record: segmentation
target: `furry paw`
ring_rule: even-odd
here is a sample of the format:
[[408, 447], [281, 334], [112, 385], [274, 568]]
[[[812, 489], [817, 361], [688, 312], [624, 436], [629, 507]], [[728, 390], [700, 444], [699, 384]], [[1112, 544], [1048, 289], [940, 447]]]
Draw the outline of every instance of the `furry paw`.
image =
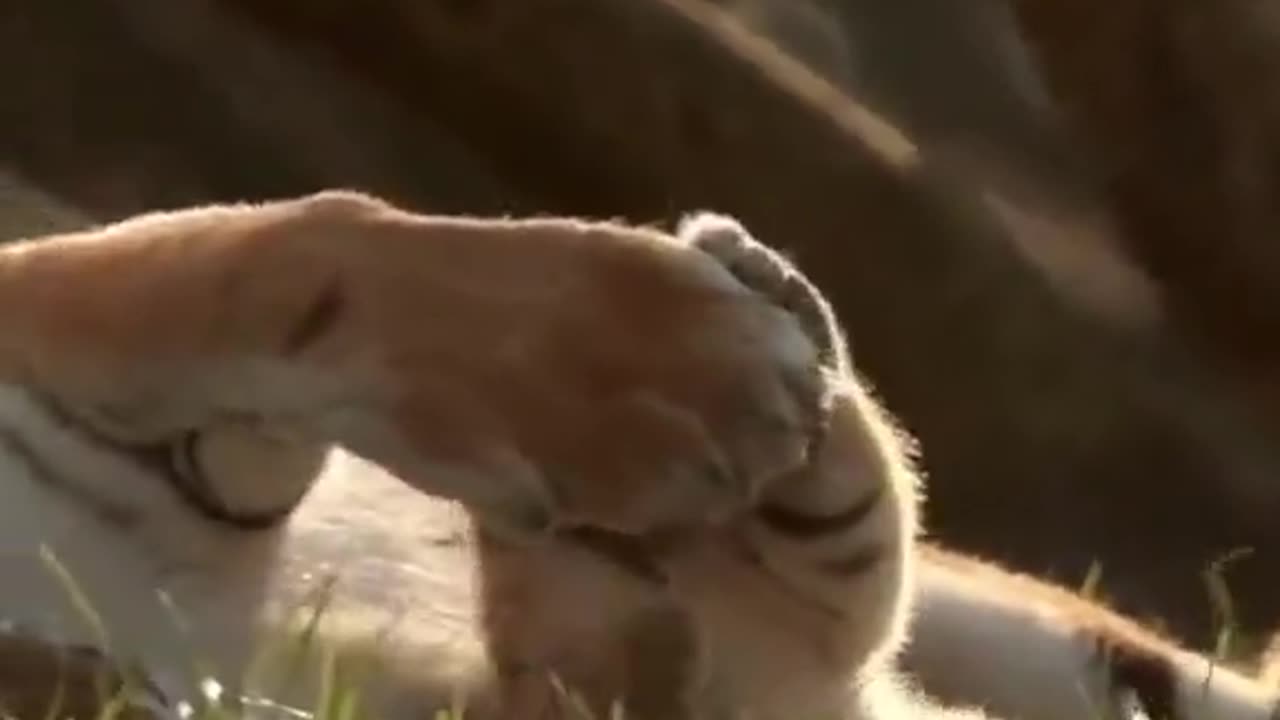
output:
[[[826, 419], [832, 361], [840, 342], [821, 297], [796, 271], [729, 221], [691, 220], [679, 237], [620, 224], [549, 218], [516, 220], [423, 216], [356, 193], [328, 192], [288, 201], [188, 209], [126, 220], [113, 226], [32, 246], [6, 289], [28, 301], [12, 343], [30, 356], [31, 384], [121, 445], [148, 445], [197, 431], [179, 456], [195, 494], [247, 501], [246, 516], [271, 513], [300, 499], [320, 447], [339, 443], [427, 493], [462, 502], [486, 523], [521, 534], [577, 523], [636, 534], [723, 517], [751, 505], [768, 482], [803, 465]], [[254, 429], [226, 429], [245, 416], [299, 429], [301, 447], [275, 447]]]
[[820, 291], [783, 255], [753, 238], [738, 221], [728, 216], [709, 212], [700, 212], [684, 217], [677, 228], [678, 238], [715, 258], [740, 282], [794, 316], [819, 352], [824, 363], [842, 370], [847, 365], [845, 342], [829, 304]]

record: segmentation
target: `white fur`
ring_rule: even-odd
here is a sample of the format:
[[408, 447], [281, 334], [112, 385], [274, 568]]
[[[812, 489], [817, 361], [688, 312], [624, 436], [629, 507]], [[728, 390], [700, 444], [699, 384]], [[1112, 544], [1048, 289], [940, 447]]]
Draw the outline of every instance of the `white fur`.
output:
[[[456, 507], [411, 491], [367, 463], [337, 451], [299, 512], [277, 531], [245, 532], [217, 525], [192, 512], [160, 476], [62, 427], [18, 389], [0, 388], [0, 428], [14, 433], [76, 489], [42, 483], [8, 444], [0, 454], [0, 577], [5, 577], [0, 616], [68, 641], [96, 644], [101, 640], [83, 621], [60, 582], [40, 558], [41, 543], [51, 548], [101, 615], [114, 653], [139, 658], [167, 692], [190, 698], [200, 678], [192, 663], [207, 663], [222, 683], [235, 688], [236, 676], [265, 641], [262, 633], [335, 572], [339, 580], [326, 616], [327, 637], [359, 652], [383, 630], [394, 629], [394, 642], [383, 658], [415, 672], [401, 673], [390, 667], [380, 700], [400, 716], [433, 701], [448, 702], [445, 687], [462, 686], [480, 658], [473, 626], [470, 548], [456, 536], [467, 528]], [[258, 689], [284, 701], [306, 704], [315, 685], [304, 682], [293, 688], [266, 687]], [[132, 522], [125, 528], [95, 515], [86, 498], [102, 498]], [[168, 593], [181, 621], [158, 596], [160, 589]]]
[[1274, 716], [1279, 699], [1273, 690], [1224, 666], [1213, 667], [1207, 658], [1182, 649], [1110, 611], [1033, 578], [1012, 575], [969, 558], [958, 557], [948, 562], [931, 562], [919, 562], [917, 604], [904, 664], [943, 700], [983, 706], [1009, 720], [1072, 720], [1095, 717], [1124, 717], [1129, 699], [1127, 693], [1113, 691], [1105, 662], [1096, 651], [1095, 640], [1100, 634], [1117, 642], [1140, 642], [1171, 669], [1179, 718], [1214, 720], [1265, 720]]

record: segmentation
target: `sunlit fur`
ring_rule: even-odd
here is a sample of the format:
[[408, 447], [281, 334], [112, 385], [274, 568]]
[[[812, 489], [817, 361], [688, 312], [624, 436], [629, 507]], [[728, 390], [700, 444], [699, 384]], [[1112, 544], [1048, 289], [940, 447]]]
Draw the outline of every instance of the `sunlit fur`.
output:
[[935, 696], [949, 702], [980, 704], [1005, 718], [1028, 720], [1070, 720], [1083, 717], [1113, 717], [1139, 707], [1148, 717], [1269, 719], [1277, 713], [1277, 690], [1211, 659], [1186, 650], [1154, 631], [1061, 587], [935, 546], [920, 545], [916, 601], [910, 640], [903, 653], [903, 665]]
[[[857, 378], [826, 303], [796, 270], [729, 218], [698, 214], [671, 235], [604, 223], [474, 220], [416, 216], [353, 193], [329, 193], [290, 202], [187, 210], [0, 250], [0, 375], [10, 383], [0, 393], [0, 575], [6, 578], [0, 614], [79, 641], [99, 642], [37, 551], [47, 542], [103, 616], [111, 650], [141, 659], [154, 678], [176, 694], [189, 693], [205, 662], [229, 687], [293, 605], [337, 572], [319, 637], [363, 658], [377, 658], [368, 700], [390, 717], [414, 717], [463, 695], [471, 718], [568, 718], [560, 683], [600, 710], [620, 698], [632, 718], [820, 718], [977, 717], [977, 712], [934, 708], [895, 667], [917, 596], [911, 664], [931, 683], [935, 658], [963, 657], [967, 679], [956, 700], [983, 701], [1012, 717], [1057, 717], [1050, 690], [1074, 681], [1079, 653], [1065, 596], [1007, 603], [1007, 575], [926, 558], [923, 573], [914, 562], [918, 487], [901, 439]], [[161, 452], [198, 432], [196, 467], [225, 509], [258, 511], [302, 500], [279, 525], [251, 531], [209, 518], [177, 491]], [[1064, 660], [1014, 682], [975, 670], [1000, 665], [1030, 647]], [[266, 674], [247, 682], [248, 689], [304, 705], [315, 687]], [[1234, 678], [1207, 691], [1235, 693], [1214, 717], [1249, 718], [1265, 699], [1234, 690]], [[1062, 624], [1023, 621], [1045, 607], [1063, 612]], [[1116, 687], [1084, 685], [1101, 703], [1114, 701]], [[335, 450], [315, 475], [329, 442], [366, 457]]]

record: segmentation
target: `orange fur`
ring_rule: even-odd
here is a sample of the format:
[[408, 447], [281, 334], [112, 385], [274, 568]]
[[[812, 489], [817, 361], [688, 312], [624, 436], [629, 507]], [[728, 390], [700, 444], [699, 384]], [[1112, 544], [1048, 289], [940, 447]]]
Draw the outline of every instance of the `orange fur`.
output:
[[[502, 717], [563, 716], [549, 673], [557, 675], [599, 710], [622, 698], [631, 718], [672, 718], [747, 713], [774, 719], [799, 711], [863, 715], [853, 704], [857, 673], [890, 661], [904, 618], [915, 481], [876, 408], [851, 375], [843, 341], [821, 294], [779, 255], [752, 240], [734, 220], [703, 215], [674, 236], [615, 224], [559, 220], [483, 220], [415, 215], [354, 193], [328, 193], [256, 206], [212, 207], [143, 216], [114, 225], [0, 249], [0, 303], [15, 309], [0, 349], [0, 377], [34, 391], [119, 446], [156, 444], [195, 430], [242, 425], [306, 442], [337, 443], [381, 465], [421, 491], [462, 501], [479, 521], [482, 633], [499, 679]], [[638, 581], [611, 559], [565, 538], [590, 529], [641, 553], [660, 579]], [[238, 483], [216, 482], [220, 491], [294, 501], [298, 493], [262, 493]], [[266, 448], [217, 434], [252, 465]], [[263, 510], [260, 501], [231, 497], [229, 505]], [[565, 614], [570, 602], [590, 602], [590, 613]]]
[[[348, 192], [261, 205], [186, 210], [0, 249], [0, 307], [13, 308], [0, 350], [0, 378], [19, 386], [0, 398], [15, 448], [40, 447], [9, 489], [12, 522], [30, 505], [39, 517], [73, 518], [86, 498], [124, 501], [144, 549], [80, 540], [94, 570], [153, 573], [150, 543], [163, 538], [181, 552], [188, 529], [212, 539], [201, 551], [236, 567], [194, 574], [216, 592], [194, 596], [209, 619], [231, 611], [231, 629], [250, 620], [217, 593], [258, 593], [266, 576], [304, 573], [331, 557], [314, 545], [386, 520], [416, 563], [398, 566], [389, 582], [427, 607], [437, 599], [403, 574], [421, 569], [456, 579], [461, 555], [443, 563], [399, 524], [442, 532], [450, 522], [408, 501], [371, 498], [373, 475], [328, 466], [348, 503], [304, 499], [316, 478], [315, 443], [339, 443], [382, 464], [420, 491], [461, 499], [479, 521], [475, 606], [459, 608], [469, 649], [484, 644], [493, 676], [462, 671], [460, 683], [479, 690], [472, 717], [559, 720], [574, 716], [548, 676], [556, 676], [600, 714], [619, 699], [632, 719], [823, 717], [881, 720], [903, 716], [978, 717], [929, 705], [899, 679], [896, 664], [914, 594], [926, 590], [924, 626], [947, 646], [914, 660], [928, 680], [953, 652], [982, 652], [956, 699], [975, 703], [1009, 690], [1000, 665], [1036, 646], [1060, 660], [1055, 671], [1023, 673], [1042, 687], [1072, 689], [1092, 651], [1078, 648], [1077, 636], [1111, 642], [1128, 665], [1085, 699], [1109, 703], [1133, 689], [1148, 706], [1204, 709], [1182, 691], [1194, 660], [1136, 626], [1059, 591], [969, 560], [929, 552], [919, 587], [913, 561], [918, 487], [900, 438], [858, 381], [831, 309], [806, 277], [730, 218], [701, 213], [672, 236], [613, 224], [558, 220], [498, 221], [417, 216]], [[224, 507], [256, 514], [300, 503], [292, 520], [250, 554], [236, 555], [240, 529], [192, 522], [163, 484], [137, 480], [128, 445], [166, 444], [191, 432], [202, 435], [187, 468]], [[1267, 700], [1230, 677], [1213, 685], [1209, 717], [1256, 718]], [[60, 427], [57, 410], [68, 411], [110, 440], [88, 457], [42, 465], [79, 426]], [[1015, 688], [1001, 699], [1017, 718], [1044, 711], [1038, 695]], [[416, 656], [423, 675], [456, 662], [479, 670], [466, 651]], [[1021, 604], [973, 594], [1014, 589]], [[28, 612], [39, 603], [20, 593], [9, 603]], [[988, 637], [948, 642], [975, 629]]]
[[[501, 528], [525, 532], [543, 529], [552, 517], [640, 532], [702, 520], [747, 502], [765, 482], [802, 461], [822, 392], [812, 349], [784, 313], [750, 295], [711, 259], [658, 233], [564, 220], [482, 221], [415, 216], [354, 193], [326, 193], [295, 201], [151, 215], [101, 229], [8, 247], [0, 255], [0, 303], [9, 308], [0, 369], [8, 378], [45, 391], [120, 440], [141, 441], [238, 413], [352, 446], [428, 492], [466, 501]], [[327, 311], [326, 326], [296, 348], [291, 337]], [[671, 472], [685, 472], [689, 481], [672, 497]]]

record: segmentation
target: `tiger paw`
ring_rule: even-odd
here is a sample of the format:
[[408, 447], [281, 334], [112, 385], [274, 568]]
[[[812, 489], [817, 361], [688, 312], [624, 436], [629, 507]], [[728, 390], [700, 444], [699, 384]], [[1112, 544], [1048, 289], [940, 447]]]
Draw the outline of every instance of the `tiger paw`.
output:
[[742, 283], [795, 317], [810, 340], [817, 348], [825, 364], [841, 370], [847, 364], [845, 342], [831, 307], [820, 291], [782, 254], [757, 240], [734, 218], [716, 213], [700, 212], [684, 217], [676, 232], [683, 241], [715, 258]]
[[[820, 292], [781, 255], [751, 237], [739, 223], [722, 215], [700, 214], [683, 221], [675, 236], [682, 248], [698, 251], [682, 258], [718, 291], [703, 298], [706, 307], [676, 307], [665, 318], [679, 339], [642, 332], [635, 337], [648, 340], [649, 370], [657, 371], [652, 378], [640, 378], [632, 391], [609, 395], [591, 408], [595, 416], [580, 444], [584, 451], [570, 471], [551, 476], [552, 487], [571, 520], [632, 534], [658, 533], [728, 517], [753, 503], [767, 482], [805, 463], [825, 428], [831, 405], [829, 374], [845, 368], [845, 348], [832, 312]], [[696, 383], [676, 390], [661, 385], [678, 378]], [[702, 267], [704, 256], [714, 261], [715, 268]], [[650, 301], [661, 307], [662, 298], [654, 295]]]
[[[588, 525], [631, 534], [646, 534], [727, 518], [751, 505], [769, 482], [803, 464], [826, 421], [830, 378], [822, 357], [838, 346], [838, 338], [817, 314], [821, 297], [790, 270], [776, 289], [740, 263], [708, 249], [698, 236], [678, 237], [620, 225], [561, 220], [479, 222], [467, 227], [478, 247], [488, 241], [504, 249], [487, 260], [508, 278], [501, 285], [473, 275], [473, 296], [504, 298], [468, 323], [445, 323], [434, 341], [451, 340], [453, 346], [430, 357], [433, 362], [452, 359], [451, 366], [421, 364], [428, 354], [402, 346], [387, 354], [409, 391], [400, 398], [396, 425], [430, 463], [395, 470], [403, 478], [426, 489], [447, 482], [480, 519], [518, 528], [520, 509], [535, 508], [526, 518], [550, 517], [553, 524]], [[454, 311], [464, 318], [475, 311], [459, 303]], [[527, 268], [528, 278], [509, 275], [512, 268]], [[418, 342], [411, 334], [394, 338], [398, 344]], [[764, 248], [742, 232], [747, 248]]]
[[[705, 521], [747, 507], [769, 481], [803, 464], [825, 420], [833, 335], [823, 335], [817, 294], [767, 260], [743, 231], [730, 243], [689, 232], [682, 238], [648, 229], [560, 218], [484, 219], [419, 215], [353, 192], [325, 192], [293, 200], [180, 210], [29, 245], [0, 259], [11, 264], [0, 289], [24, 301], [9, 325], [22, 377], [86, 424], [122, 445], [149, 445], [247, 417], [263, 427], [293, 427], [307, 444], [341, 444], [425, 492], [462, 502], [484, 522], [520, 533], [544, 531], [559, 523], [587, 524], [632, 533]], [[223, 479], [247, 477], [277, 451], [244, 437], [195, 449], [200, 469]], [[266, 498], [293, 502], [296, 488], [284, 481]]]

